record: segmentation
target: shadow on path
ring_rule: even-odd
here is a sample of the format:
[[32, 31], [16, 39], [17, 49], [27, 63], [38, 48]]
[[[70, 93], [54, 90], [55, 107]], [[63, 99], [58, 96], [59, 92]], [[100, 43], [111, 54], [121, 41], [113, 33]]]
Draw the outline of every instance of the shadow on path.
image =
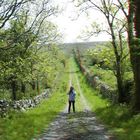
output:
[[103, 125], [98, 122], [95, 116], [95, 114], [89, 111], [84, 111], [86, 112], [78, 112], [69, 114], [65, 113], [61, 113], [56, 119], [50, 126], [47, 130], [44, 130], [44, 133], [37, 139], [35, 140], [115, 140], [115, 138], [105, 129]]

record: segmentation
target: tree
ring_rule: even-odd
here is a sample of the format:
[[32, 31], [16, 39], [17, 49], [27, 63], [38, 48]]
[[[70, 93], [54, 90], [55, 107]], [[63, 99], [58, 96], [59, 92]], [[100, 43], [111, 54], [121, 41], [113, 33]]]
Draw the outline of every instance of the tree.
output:
[[119, 4], [121, 5], [121, 9], [123, 12], [127, 20], [127, 28], [128, 38], [128, 42], [130, 53], [130, 58], [132, 66], [134, 77], [135, 88], [134, 91], [134, 103], [133, 107], [134, 111], [139, 112], [140, 112], [140, 60], [139, 62], [140, 58], [140, 40], [140, 19], [139, 15], [140, 9], [140, 1], [138, 0], [128, 0], [128, 13], [126, 10], [123, 4], [120, 0], [118, 0]]
[[[126, 22], [123, 21], [125, 21], [125, 17], [121, 18], [119, 17], [121, 13], [120, 14], [121, 8], [121, 6], [118, 6], [116, 2], [112, 0], [102, 0], [98, 1], [92, 0], [86, 0], [88, 1], [83, 1], [80, 5], [80, 6], [84, 5], [84, 8], [81, 9], [84, 11], [88, 11], [86, 10], [91, 9], [93, 8], [101, 12], [104, 16], [107, 22], [107, 24], [109, 28], [107, 29], [103, 29], [104, 32], [105, 31], [109, 34], [111, 35], [112, 45], [114, 51], [115, 57], [115, 74], [117, 82], [118, 94], [118, 102], [120, 103], [124, 103], [125, 101], [125, 93], [123, 89], [124, 84], [123, 73], [123, 67], [122, 63], [125, 56], [123, 54], [123, 33], [125, 32]], [[98, 29], [100, 28], [97, 28], [97, 30], [95, 30], [94, 34], [98, 32], [103, 31]]]
[[140, 112], [140, 19], [139, 15], [140, 9], [140, 1], [136, 0], [130, 0], [128, 1], [129, 5], [128, 20], [128, 39], [130, 51], [130, 56], [134, 75], [135, 89], [135, 95], [134, 106], [134, 110]]
[[24, 4], [32, 0], [1, 0], [0, 3], [0, 10], [1, 8], [0, 15], [0, 29], [4, 27], [7, 22], [16, 15]]
[[[58, 34], [56, 28], [57, 27], [51, 26], [54, 24], [48, 23], [50, 22], [46, 23], [48, 21], [46, 19], [50, 16], [58, 12], [58, 11], [57, 7], [53, 6], [50, 0], [42, 0], [40, 1], [36, 0], [32, 1], [28, 0], [27, 1], [23, 3], [22, 7], [18, 7], [18, 9], [7, 17], [7, 20], [5, 19], [1, 20], [2, 25], [0, 29], [1, 40], [0, 41], [1, 46], [0, 47], [0, 67], [1, 71], [0, 78], [1, 81], [5, 81], [6, 85], [11, 86], [13, 99], [17, 100], [16, 93], [19, 88], [19, 83], [21, 83], [21, 86], [22, 92], [25, 92], [26, 86], [25, 88], [25, 83], [33, 82], [33, 84], [35, 79], [38, 83], [38, 77], [37, 79], [33, 77], [34, 75], [33, 70], [32, 70], [37, 61], [37, 59], [41, 58], [37, 54], [37, 52], [46, 45], [40, 45], [40, 43], [48, 42], [49, 44], [52, 40], [53, 42], [52, 36], [56, 38]], [[7, 21], [9, 24], [8, 28], [3, 28], [6, 23]], [[1, 3], [3, 8], [5, 3], [3, 2], [7, 2], [9, 1], [4, 1], [2, 2]], [[46, 32], [42, 32], [43, 27]], [[9, 3], [8, 7], [11, 7], [10, 3]], [[45, 22], [48, 26], [44, 26]], [[37, 76], [40, 75], [38, 71]], [[9, 2], [15, 2], [13, 1], [15, 0], [11, 1]], [[17, 3], [17, 0], [14, 1]]]

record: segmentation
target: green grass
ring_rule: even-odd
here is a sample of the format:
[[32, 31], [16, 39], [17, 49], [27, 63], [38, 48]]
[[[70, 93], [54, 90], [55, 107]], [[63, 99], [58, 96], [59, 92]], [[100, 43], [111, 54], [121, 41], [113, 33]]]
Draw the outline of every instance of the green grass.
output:
[[29, 110], [25, 112], [12, 112], [9, 116], [8, 118], [0, 118], [0, 140], [30, 140], [34, 137], [42, 133], [43, 129], [48, 127], [48, 126], [55, 118], [58, 113], [63, 109], [66, 104], [66, 91], [68, 80], [68, 74], [63, 74], [61, 83], [60, 84], [58, 89], [57, 87], [57, 91], [54, 91], [54, 92], [50, 97], [49, 99], [41, 101], [43, 102], [35, 108]]
[[116, 83], [117, 85], [116, 80], [116, 78], [113, 72], [114, 71], [109, 70], [105, 70], [101, 68], [98, 68], [94, 66], [93, 65], [90, 69], [91, 73], [93, 73], [93, 75], [95, 75], [99, 76], [100, 80], [107, 84], [109, 86], [115, 89], [116, 89]]
[[[80, 82], [84, 95], [88, 101], [90, 106], [91, 106], [93, 112], [95, 112], [99, 121], [100, 121], [105, 124], [110, 131], [115, 134], [118, 139], [119, 140], [140, 140], [140, 114], [138, 115], [133, 116], [130, 112], [129, 108], [126, 106], [112, 105], [107, 99], [103, 99], [100, 95], [98, 91], [96, 91], [91, 87], [87, 84], [85, 77], [84, 78], [80, 71], [78, 74], [80, 81]], [[78, 70], [78, 67], [75, 68]]]
[[[89, 67], [90, 72], [94, 75], [97, 75], [100, 79], [101, 81], [105, 83], [109, 86], [114, 89], [118, 88], [117, 87], [116, 84], [117, 86], [117, 81], [115, 76], [112, 70], [108, 70], [100, 68], [95, 66], [90, 66], [92, 67]], [[124, 75], [124, 80], [128, 80], [133, 79], [133, 73], [131, 72], [125, 72]]]
[[75, 105], [76, 112], [84, 111], [83, 110], [83, 105], [80, 98], [80, 92], [78, 88], [76, 76], [77, 76], [77, 71], [75, 71], [73, 64], [73, 59], [70, 59], [69, 65], [71, 66], [70, 69], [71, 74], [70, 72], [71, 76], [71, 83], [74, 88], [76, 92], [76, 96]]
[[[31, 109], [26, 112], [20, 112], [18, 113], [14, 112], [10, 114], [8, 118], [1, 118], [0, 121], [0, 140], [31, 140], [32, 138], [37, 136], [42, 133], [44, 128], [47, 128], [50, 123], [51, 122], [55, 119], [57, 114], [62, 110], [67, 103], [67, 97], [66, 92], [68, 85], [69, 71], [65, 74], [62, 75], [65, 76], [60, 78], [64, 79], [60, 82], [60, 85], [57, 89], [48, 100], [44, 100], [37, 108]], [[126, 106], [112, 105], [108, 100], [101, 98], [99, 92], [94, 90], [87, 84], [85, 79], [81, 73], [80, 73], [78, 68], [75, 63], [71, 59], [70, 66], [74, 67], [74, 76], [72, 79], [72, 83], [77, 91], [76, 104], [76, 111], [82, 111], [83, 107], [80, 101], [80, 97], [78, 94], [78, 89], [75, 76], [78, 74], [80, 80], [80, 84], [85, 97], [87, 98], [88, 102], [91, 107], [92, 111], [95, 112], [99, 120], [107, 126], [118, 138], [118, 140], [139, 140], [140, 138], [140, 115], [138, 115], [132, 116], [129, 110]], [[74, 117], [73, 113], [70, 117]]]

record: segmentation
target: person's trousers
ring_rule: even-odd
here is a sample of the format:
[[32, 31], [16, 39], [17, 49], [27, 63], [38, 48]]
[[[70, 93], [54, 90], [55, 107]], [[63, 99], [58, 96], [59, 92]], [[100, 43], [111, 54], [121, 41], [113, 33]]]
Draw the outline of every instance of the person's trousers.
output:
[[70, 113], [71, 108], [71, 104], [72, 104], [73, 110], [74, 113], [75, 111], [75, 101], [69, 101], [68, 113]]

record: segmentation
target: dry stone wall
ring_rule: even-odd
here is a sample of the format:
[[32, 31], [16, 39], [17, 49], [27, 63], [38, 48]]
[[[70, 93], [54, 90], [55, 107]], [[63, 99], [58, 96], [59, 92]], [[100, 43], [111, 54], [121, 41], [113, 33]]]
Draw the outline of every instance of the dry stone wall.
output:
[[39, 104], [40, 103], [42, 99], [48, 98], [49, 94], [50, 94], [50, 90], [48, 88], [46, 91], [41, 94], [34, 97], [35, 98], [20, 100], [16, 101], [12, 101], [0, 100], [0, 115], [1, 117], [5, 117], [9, 111], [13, 109], [13, 110], [17, 110], [24, 111], [30, 108], [32, 108]]
[[117, 96], [117, 91], [113, 89], [106, 84], [101, 81], [97, 75], [91, 74], [87, 68], [82, 64], [79, 57], [75, 55], [75, 59], [77, 63], [78, 64], [81, 71], [85, 76], [89, 84], [93, 87], [99, 90], [101, 95], [106, 98], [107, 98], [113, 102], [113, 103], [118, 101]]

